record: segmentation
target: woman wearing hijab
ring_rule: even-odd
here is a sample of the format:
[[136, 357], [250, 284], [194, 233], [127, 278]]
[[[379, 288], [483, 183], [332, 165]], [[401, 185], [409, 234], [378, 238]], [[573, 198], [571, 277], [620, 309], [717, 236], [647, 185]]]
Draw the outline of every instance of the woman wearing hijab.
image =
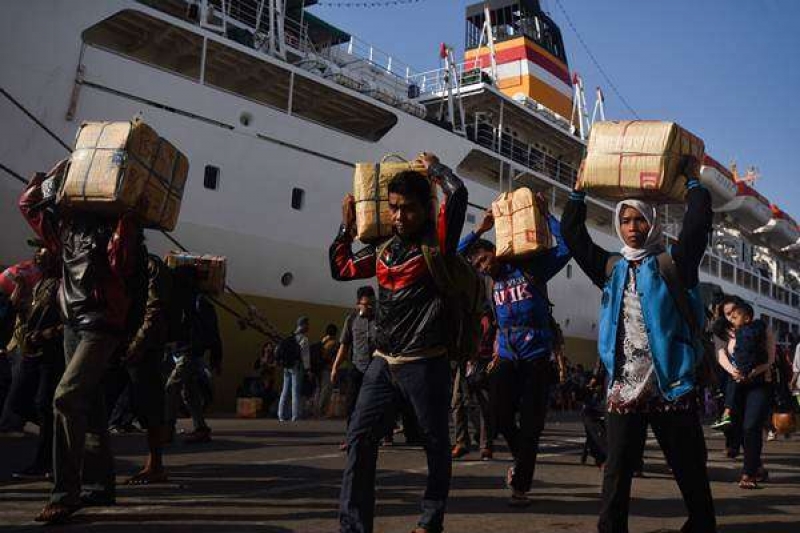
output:
[[678, 242], [667, 250], [655, 207], [639, 200], [624, 200], [616, 206], [614, 225], [623, 246], [618, 254], [613, 254], [594, 244], [586, 227], [587, 210], [584, 192], [573, 191], [563, 213], [562, 230], [564, 238], [579, 266], [603, 292], [600, 310], [598, 345], [600, 358], [610, 377], [606, 404], [607, 418], [608, 456], [604, 471], [602, 504], [598, 527], [600, 533], [627, 533], [631, 480], [643, 452], [647, 423], [651, 426], [678, 484], [688, 511], [688, 519], [681, 529], [683, 533], [713, 533], [716, 527], [713, 503], [706, 468], [707, 453], [695, 397], [696, 369], [703, 356], [695, 350], [689, 325], [681, 314], [659, 267], [659, 254], [669, 253], [681, 285], [689, 289], [689, 301], [699, 308], [697, 297], [698, 271], [707, 243], [713, 217], [710, 193], [696, 180], [700, 165], [694, 157], [683, 161], [684, 175], [693, 177], [687, 180], [687, 208]]

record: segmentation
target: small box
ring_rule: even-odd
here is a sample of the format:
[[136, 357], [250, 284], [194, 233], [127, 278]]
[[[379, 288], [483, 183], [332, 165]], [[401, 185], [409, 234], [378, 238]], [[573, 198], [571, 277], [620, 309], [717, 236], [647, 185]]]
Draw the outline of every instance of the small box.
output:
[[185, 252], [179, 252], [173, 251], [168, 254], [165, 261], [168, 267], [172, 269], [176, 269], [182, 267], [189, 267], [195, 270], [197, 286], [199, 290], [213, 295], [220, 294], [224, 291], [226, 280], [226, 257], [222, 256], [206, 255], [197, 255]]
[[237, 400], [237, 418], [257, 418], [260, 414], [263, 408], [263, 402], [262, 398], [246, 397], [239, 397]]

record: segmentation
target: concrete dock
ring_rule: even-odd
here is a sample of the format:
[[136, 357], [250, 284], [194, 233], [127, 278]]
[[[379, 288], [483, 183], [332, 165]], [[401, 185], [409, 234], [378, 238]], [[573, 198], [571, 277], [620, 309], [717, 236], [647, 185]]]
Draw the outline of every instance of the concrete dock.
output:
[[[344, 456], [339, 450], [343, 427], [342, 421], [307, 421], [287, 424], [265, 419], [245, 420], [222, 418], [212, 420], [214, 441], [210, 444], [189, 446], [178, 442], [167, 449], [166, 459], [172, 480], [167, 484], [142, 487], [119, 486], [116, 507], [82, 509], [69, 525], [47, 527], [48, 531], [139, 533], [217, 533], [233, 531], [276, 533], [280, 532], [337, 532], [337, 498]], [[448, 532], [593, 532], [598, 512], [601, 472], [594, 466], [580, 464], [584, 430], [575, 416], [551, 416], [546, 427], [532, 493], [533, 504], [525, 509], [511, 509], [507, 504], [508, 492], [504, 487], [504, 474], [510, 463], [508, 451], [502, 446], [491, 462], [479, 462], [477, 452], [455, 463], [446, 526]], [[772, 479], [758, 490], [745, 492], [737, 487], [740, 462], [724, 458], [722, 436], [708, 431], [709, 465], [721, 533], [797, 533], [800, 529], [800, 437], [765, 443], [765, 462]], [[379, 462], [376, 533], [406, 533], [415, 525], [426, 469], [422, 449], [399, 445], [382, 449]], [[678, 531], [685, 515], [682, 501], [652, 435], [646, 451], [646, 477], [634, 481], [630, 532]], [[0, 439], [0, 531], [32, 531], [42, 527], [31, 521], [48, 497], [48, 483], [14, 482], [10, 472], [27, 464], [35, 442], [33, 434], [22, 437]], [[119, 484], [136, 470], [145, 455], [145, 438], [139, 434], [114, 436]]]

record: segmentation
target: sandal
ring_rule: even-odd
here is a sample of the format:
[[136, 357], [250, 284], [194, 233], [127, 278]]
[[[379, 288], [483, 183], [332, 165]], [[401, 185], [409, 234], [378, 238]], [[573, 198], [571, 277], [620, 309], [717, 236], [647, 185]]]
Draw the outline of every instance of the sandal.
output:
[[166, 483], [169, 481], [166, 471], [162, 470], [158, 471], [142, 470], [128, 479], [123, 483], [126, 485], [148, 485]]
[[738, 485], [740, 489], [751, 490], [757, 489], [759, 488], [755, 479], [747, 476], [743, 476], [740, 480]]
[[37, 522], [41, 522], [49, 524], [59, 523], [67, 520], [72, 515], [80, 509], [80, 505], [67, 505], [59, 503], [48, 503], [34, 519]]

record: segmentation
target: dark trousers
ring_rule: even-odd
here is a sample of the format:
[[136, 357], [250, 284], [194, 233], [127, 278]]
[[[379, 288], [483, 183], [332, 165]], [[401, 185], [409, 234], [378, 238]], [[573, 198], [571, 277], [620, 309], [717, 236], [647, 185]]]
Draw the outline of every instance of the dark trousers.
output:
[[13, 394], [20, 368], [22, 358], [19, 354], [18, 349], [0, 356], [0, 431], [23, 431], [27, 419], [35, 416], [34, 409], [26, 409], [24, 413], [18, 413], [13, 409], [9, 400]]
[[770, 384], [760, 383], [758, 384], [744, 384], [739, 386], [738, 400], [734, 412], [740, 412], [742, 431], [742, 440], [744, 451], [744, 460], [743, 473], [749, 476], [754, 476], [762, 466], [763, 429], [769, 417], [772, 397], [772, 389]]
[[17, 413], [27, 413], [32, 406], [35, 410], [35, 419], [40, 428], [38, 437], [36, 450], [31, 467], [37, 470], [51, 471], [53, 457], [53, 426], [54, 422], [53, 407], [53, 399], [56, 387], [64, 371], [64, 362], [62, 345], [47, 350], [44, 354], [32, 357], [28, 356], [22, 357], [15, 382], [8, 400], [11, 409]]
[[424, 437], [428, 471], [427, 485], [422, 502], [422, 515], [418, 524], [433, 533], [442, 531], [446, 501], [448, 496], [451, 473], [449, 430], [450, 370], [448, 360], [444, 357], [391, 366], [382, 358], [376, 356], [367, 370], [348, 430], [348, 453], [340, 497], [340, 521], [342, 533], [371, 533], [373, 529], [375, 498], [375, 477], [379, 443], [394, 419], [392, 409], [397, 393], [412, 406]]
[[54, 485], [50, 502], [77, 506], [80, 502], [81, 489], [95, 497], [109, 500], [115, 497], [113, 456], [110, 448], [103, 380], [110, 361], [119, 342], [118, 336], [107, 332], [74, 330], [67, 326], [64, 332], [65, 371], [57, 387], [53, 402], [55, 419], [54, 426]]
[[130, 381], [129, 389], [131, 410], [143, 427], [150, 429], [165, 425], [166, 421], [166, 396], [165, 392], [166, 380], [162, 371], [162, 364], [163, 350], [157, 349], [144, 353], [139, 360], [125, 365]]
[[684, 533], [713, 533], [716, 529], [714, 507], [706, 468], [707, 452], [701, 425], [697, 415], [693, 410], [672, 412], [644, 414], [635, 413], [627, 414], [608, 413], [606, 418], [608, 442], [608, 456], [604, 471], [602, 502], [598, 528], [599, 533], [627, 533], [632, 475], [637, 468], [643, 453], [646, 437], [645, 425], [650, 424], [669, 465], [673, 472], [688, 511], [688, 519], [680, 531]]
[[591, 455], [595, 460], [597, 464], [602, 464], [606, 462], [607, 456], [607, 439], [605, 421], [605, 415], [597, 409], [586, 407], [582, 413], [582, 419], [585, 431], [586, 438], [583, 455], [583, 459], [584, 463], [587, 455]]
[[490, 394], [487, 379], [477, 382], [470, 383], [464, 376], [466, 366], [462, 364], [457, 367], [453, 385], [453, 400], [452, 404], [454, 420], [456, 444], [469, 448], [473, 439], [469, 436], [469, 421], [480, 435], [476, 440], [481, 449], [491, 449], [493, 445], [494, 432], [492, 406], [490, 400]]
[[526, 492], [530, 490], [535, 468], [539, 447], [539, 440], [545, 424], [550, 378], [550, 363], [547, 357], [531, 361], [513, 361], [501, 358], [490, 376], [494, 411], [494, 419], [498, 433], [504, 434], [514, 459], [513, 473], [511, 477], [511, 487], [517, 491]]
[[363, 382], [364, 377], [364, 373], [356, 368], [352, 368], [348, 374], [348, 379], [350, 380], [350, 384], [347, 399], [347, 425], [349, 428]]

